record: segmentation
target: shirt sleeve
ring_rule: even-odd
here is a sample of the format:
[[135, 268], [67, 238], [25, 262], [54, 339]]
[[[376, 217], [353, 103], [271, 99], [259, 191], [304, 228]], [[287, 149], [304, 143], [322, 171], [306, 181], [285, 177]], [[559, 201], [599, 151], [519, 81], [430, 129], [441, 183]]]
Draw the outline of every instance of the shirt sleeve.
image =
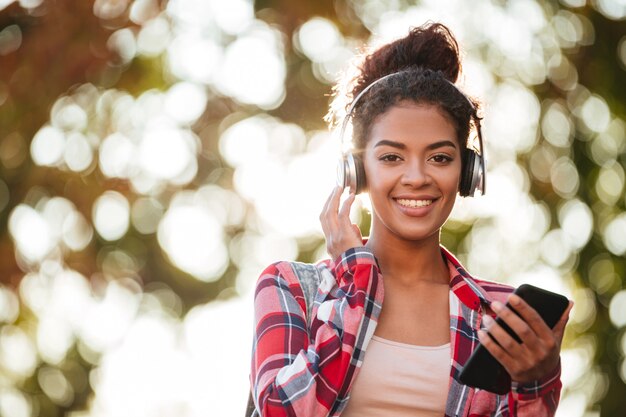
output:
[[561, 372], [560, 360], [558, 366], [551, 372], [540, 380], [524, 384], [513, 382], [511, 391], [509, 394], [510, 409], [513, 410], [512, 415], [518, 417], [550, 417], [554, 416], [559, 402], [562, 385], [560, 378]]
[[[257, 410], [262, 417], [291, 416], [322, 417], [331, 414], [345, 394], [363, 351], [356, 346], [362, 335], [374, 331], [383, 295], [383, 291], [379, 268], [373, 255], [366, 247], [351, 249], [343, 253], [335, 263], [335, 278], [330, 273], [323, 275], [320, 290], [324, 291], [334, 286], [332, 297], [322, 302], [317, 309], [315, 334], [309, 336], [302, 300], [302, 291], [296, 279], [285, 277], [290, 273], [289, 264], [284, 262], [271, 265], [259, 277], [255, 293], [255, 330], [251, 374], [252, 393]], [[331, 279], [336, 282], [325, 282]]]

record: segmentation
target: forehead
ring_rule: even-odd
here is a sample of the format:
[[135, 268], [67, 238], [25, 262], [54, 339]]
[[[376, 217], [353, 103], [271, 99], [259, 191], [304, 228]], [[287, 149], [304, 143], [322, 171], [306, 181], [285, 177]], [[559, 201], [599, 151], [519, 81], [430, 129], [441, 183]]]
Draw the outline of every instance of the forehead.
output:
[[384, 139], [417, 144], [421, 143], [426, 144], [444, 139], [456, 141], [456, 132], [454, 126], [444, 112], [438, 106], [430, 104], [416, 104], [408, 102], [401, 102], [377, 117], [373, 122], [368, 147], [372, 146], [378, 141]]

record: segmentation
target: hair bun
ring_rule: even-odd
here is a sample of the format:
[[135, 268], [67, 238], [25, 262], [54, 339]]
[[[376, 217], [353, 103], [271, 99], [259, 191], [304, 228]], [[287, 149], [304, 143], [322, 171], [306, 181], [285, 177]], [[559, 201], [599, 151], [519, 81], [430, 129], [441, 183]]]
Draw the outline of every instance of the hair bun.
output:
[[441, 72], [450, 82], [455, 83], [458, 77], [461, 67], [458, 43], [450, 31], [445, 25], [438, 23], [427, 23], [427, 24], [414, 28], [405, 37], [384, 45], [378, 49], [367, 55], [361, 67], [361, 73], [352, 92], [354, 97], [368, 85], [386, 75], [412, 67], [420, 67]]

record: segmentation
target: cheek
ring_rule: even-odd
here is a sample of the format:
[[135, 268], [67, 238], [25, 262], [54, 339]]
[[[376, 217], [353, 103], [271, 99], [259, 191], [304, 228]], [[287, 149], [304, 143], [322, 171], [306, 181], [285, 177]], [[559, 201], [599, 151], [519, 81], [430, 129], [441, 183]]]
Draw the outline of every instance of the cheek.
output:
[[455, 160], [454, 165], [447, 175], [444, 180], [447, 186], [452, 187], [458, 190], [461, 181], [462, 169], [460, 160]]
[[373, 162], [365, 160], [364, 163], [365, 179], [366, 177], [367, 188], [370, 192], [384, 189], [390, 187], [397, 180], [396, 175], [393, 170], [385, 169], [377, 169], [376, 161]]

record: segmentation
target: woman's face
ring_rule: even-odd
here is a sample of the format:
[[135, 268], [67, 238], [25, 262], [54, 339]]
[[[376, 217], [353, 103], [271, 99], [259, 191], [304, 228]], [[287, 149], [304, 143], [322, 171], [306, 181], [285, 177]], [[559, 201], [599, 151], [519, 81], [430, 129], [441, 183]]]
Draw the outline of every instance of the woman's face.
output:
[[434, 237], [438, 239], [438, 232], [448, 217], [454, 205], [461, 173], [461, 151], [454, 127], [438, 107], [428, 104], [418, 104], [407, 102], [400, 102], [382, 115], [378, 116], [372, 127], [363, 158], [367, 185], [373, 208], [373, 234], [390, 233], [404, 240], [419, 241]]

